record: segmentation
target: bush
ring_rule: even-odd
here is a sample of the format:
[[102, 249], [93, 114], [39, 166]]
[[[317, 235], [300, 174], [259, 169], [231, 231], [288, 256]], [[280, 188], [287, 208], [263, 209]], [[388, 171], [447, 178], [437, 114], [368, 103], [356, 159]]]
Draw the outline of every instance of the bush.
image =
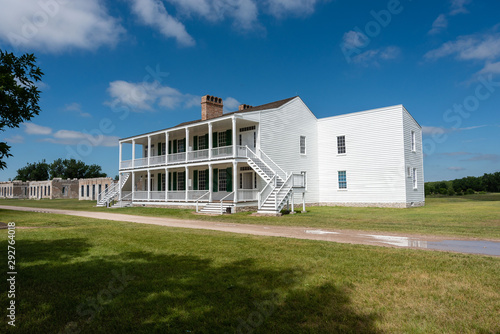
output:
[[439, 190], [439, 194], [444, 195], [446, 195], [448, 191], [447, 188], [440, 188]]
[[466, 194], [469, 195], [475, 194], [475, 191], [473, 189], [469, 188], [468, 190], [467, 188]]
[[449, 189], [447, 194], [450, 196], [454, 196], [455, 195], [455, 191], [453, 189]]
[[455, 195], [459, 196], [463, 196], [464, 194], [464, 193], [460, 191], [455, 193], [457, 194]]

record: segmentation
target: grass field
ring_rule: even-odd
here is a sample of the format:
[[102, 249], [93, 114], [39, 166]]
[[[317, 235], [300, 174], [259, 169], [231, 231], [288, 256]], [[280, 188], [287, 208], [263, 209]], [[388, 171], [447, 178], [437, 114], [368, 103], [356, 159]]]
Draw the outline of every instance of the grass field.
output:
[[310, 207], [307, 214], [286, 215], [281, 217], [254, 217], [247, 213], [240, 213], [227, 216], [205, 216], [193, 214], [193, 210], [170, 209], [137, 207], [116, 209], [96, 208], [94, 201], [62, 200], [0, 200], [0, 205], [11, 205], [91, 211], [103, 211], [147, 216], [170, 217], [182, 219], [229, 221], [236, 223], [313, 227], [317, 228], [344, 229], [408, 233], [489, 239], [500, 239], [500, 194], [476, 194], [478, 195], [427, 198], [426, 207], [407, 209], [368, 208], [324, 207]]
[[[354, 333], [498, 333], [500, 329], [500, 258], [472, 255], [366, 246], [280, 238], [249, 236], [207, 231], [167, 228], [158, 226], [115, 222], [57, 215], [0, 210], [1, 222], [15, 221], [17, 226], [38, 228], [16, 230], [17, 280], [17, 318], [15, 331], [3, 322], [4, 332], [33, 333]], [[7, 230], [0, 230], [1, 260], [6, 264]], [[0, 307], [6, 312], [7, 295], [3, 292], [0, 296]], [[2, 279], [2, 289], [7, 289], [6, 281]]]

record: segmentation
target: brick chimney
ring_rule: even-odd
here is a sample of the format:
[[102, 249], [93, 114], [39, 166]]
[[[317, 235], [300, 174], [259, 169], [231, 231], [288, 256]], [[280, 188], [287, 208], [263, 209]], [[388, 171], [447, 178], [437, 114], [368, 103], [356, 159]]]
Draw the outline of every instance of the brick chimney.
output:
[[202, 120], [213, 119], [211, 118], [219, 117], [223, 115], [223, 100], [220, 98], [208, 95], [202, 97], [201, 102], [202, 116]]
[[240, 111], [254, 107], [249, 105], [244, 104], [240, 104], [242, 105], [239, 105], [239, 109], [238, 110]]

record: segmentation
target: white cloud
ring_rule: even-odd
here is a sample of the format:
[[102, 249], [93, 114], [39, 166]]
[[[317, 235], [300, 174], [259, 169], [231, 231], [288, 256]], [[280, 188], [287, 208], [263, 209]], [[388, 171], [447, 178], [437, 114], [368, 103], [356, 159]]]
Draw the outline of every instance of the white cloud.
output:
[[81, 106], [80, 104], [75, 102], [76, 103], [66, 104], [66, 106], [65, 104], [64, 111], [73, 112], [77, 114], [82, 117], [91, 117], [91, 114], [84, 112], [81, 110]]
[[354, 63], [360, 64], [366, 66], [374, 65], [379, 67], [381, 59], [385, 61], [395, 59], [400, 56], [401, 51], [399, 47], [393, 46], [389, 46], [389, 47], [378, 49], [369, 50], [362, 53], [356, 56], [352, 59]]
[[224, 105], [224, 109], [230, 111], [236, 111], [241, 103], [237, 100], [236, 99], [231, 97], [227, 97], [227, 98], [223, 100]]
[[451, 4], [450, 15], [465, 14], [469, 12], [464, 6], [471, 2], [470, 0], [451, 0]]
[[473, 126], [461, 128], [447, 128], [443, 127], [427, 126], [422, 126], [422, 131], [423, 135], [434, 135], [453, 132], [464, 131], [472, 130], [481, 128], [489, 126], [487, 125], [480, 125], [478, 126]]
[[308, 15], [314, 12], [316, 4], [321, 0], [267, 0], [268, 11], [273, 15], [277, 17], [282, 17], [290, 14], [297, 15]]
[[351, 30], [351, 31], [345, 33], [343, 37], [342, 46], [346, 49], [355, 49], [360, 48], [365, 46], [368, 40], [367, 36], [360, 32]]
[[500, 57], [500, 33], [496, 32], [497, 28], [496, 26], [491, 33], [477, 34], [464, 36], [460, 36], [454, 41], [446, 42], [438, 48], [428, 52], [423, 56], [428, 60], [436, 60], [445, 57], [455, 55], [456, 58], [460, 60], [491, 60]]
[[180, 106], [188, 108], [196, 104], [200, 103], [200, 97], [189, 94], [184, 94], [174, 88], [163, 86], [159, 82], [147, 83], [132, 83], [120, 80], [110, 82], [108, 89], [108, 93], [113, 100], [107, 102], [108, 105], [125, 105], [131, 108], [131, 111], [138, 112], [148, 110], [152, 110], [155, 105], [169, 109], [173, 109]]
[[477, 154], [477, 155], [468, 159], [462, 161], [487, 161], [497, 163], [495, 162], [500, 162], [500, 155], [498, 154]]
[[41, 139], [40, 141], [47, 142], [64, 145], [72, 145], [85, 144], [87, 143], [94, 147], [100, 146], [109, 147], [113, 147], [118, 146], [119, 137], [115, 136], [108, 136], [100, 134], [98, 135], [93, 135], [89, 133], [69, 130], [60, 130], [53, 134], [53, 137]]
[[24, 123], [25, 127], [25, 133], [32, 135], [47, 135], [52, 133], [52, 129], [49, 127], [48, 127], [37, 125], [33, 123]]
[[500, 61], [498, 62], [493, 62], [495, 63], [489, 62], [487, 62], [483, 69], [478, 73], [483, 74], [500, 74]]
[[466, 169], [462, 167], [458, 167], [452, 166], [453, 167], [449, 167], [446, 169], [453, 171], [463, 171]]
[[23, 143], [24, 141], [24, 137], [20, 135], [15, 135], [9, 138], [8, 138], [3, 139], [8, 143]]
[[88, 49], [93, 50], [103, 45], [114, 45], [118, 40], [124, 31], [118, 20], [110, 16], [100, 0], [74, 0], [70, 1], [64, 0], [3, 0], [0, 15], [0, 39], [15, 47], [23, 49], [33, 49], [45, 52], [58, 52], [70, 48]]
[[440, 14], [433, 23], [432, 26], [432, 28], [428, 33], [432, 35], [435, 34], [437, 34], [441, 32], [446, 29], [448, 25], [448, 21], [445, 14]]
[[138, 17], [141, 23], [159, 30], [166, 38], [175, 38], [178, 43], [183, 46], [191, 46], [195, 45], [195, 41], [187, 32], [184, 24], [179, 21], [168, 13], [163, 3], [158, 0], [131, 0], [132, 10], [134, 14]]

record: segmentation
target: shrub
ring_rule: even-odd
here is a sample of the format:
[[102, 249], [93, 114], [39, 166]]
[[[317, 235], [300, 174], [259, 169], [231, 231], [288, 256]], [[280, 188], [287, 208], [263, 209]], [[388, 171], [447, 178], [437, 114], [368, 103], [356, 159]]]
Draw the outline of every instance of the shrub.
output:
[[475, 194], [474, 190], [470, 188], [468, 190], [467, 188], [466, 194], [469, 195]]
[[455, 191], [453, 189], [449, 189], [447, 194], [450, 196], [454, 196], [455, 195]]

